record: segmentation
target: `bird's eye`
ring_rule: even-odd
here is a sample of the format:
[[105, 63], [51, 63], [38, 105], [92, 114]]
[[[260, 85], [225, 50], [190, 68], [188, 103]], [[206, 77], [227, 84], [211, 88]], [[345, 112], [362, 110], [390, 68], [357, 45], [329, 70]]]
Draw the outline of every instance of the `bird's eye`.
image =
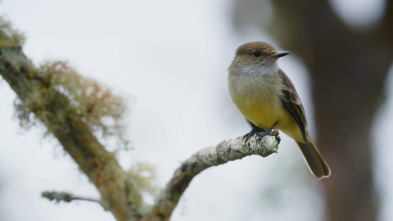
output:
[[256, 51], [252, 53], [253, 56], [258, 57], [262, 54], [258, 51]]

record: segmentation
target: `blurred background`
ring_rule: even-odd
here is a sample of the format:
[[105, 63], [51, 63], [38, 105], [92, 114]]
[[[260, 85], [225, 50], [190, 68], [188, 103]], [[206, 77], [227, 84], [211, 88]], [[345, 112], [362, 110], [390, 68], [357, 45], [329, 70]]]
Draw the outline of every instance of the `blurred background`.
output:
[[[124, 169], [138, 161], [148, 161], [157, 167], [158, 183], [162, 186], [167, 182], [180, 162], [203, 147], [217, 144], [223, 140], [240, 136], [249, 131], [247, 124], [231, 102], [227, 89], [227, 69], [238, 46], [249, 41], [268, 41], [281, 50], [291, 51], [291, 55], [280, 60], [279, 65], [292, 79], [304, 104], [311, 134], [332, 169], [332, 177], [317, 182], [309, 172], [295, 143], [281, 132], [280, 152], [265, 159], [253, 156], [204, 171], [193, 180], [173, 214], [172, 220], [368, 220], [393, 220], [393, 164], [392, 157], [393, 117], [393, 2], [385, 0], [339, 0], [321, 1], [301, 0], [297, 1], [219, 0], [215, 1], [149, 0], [145, 1], [41, 0], [1, 0], [0, 14], [11, 21], [15, 28], [25, 33], [27, 39], [23, 49], [26, 54], [37, 65], [47, 60], [65, 59], [80, 72], [103, 83], [128, 98], [131, 111], [128, 117], [130, 127], [129, 135], [134, 150], [118, 152], [118, 158]], [[113, 216], [94, 203], [80, 202], [54, 204], [40, 197], [41, 192], [47, 190], [67, 191], [75, 194], [98, 197], [97, 191], [55, 140], [43, 139], [43, 128], [32, 128], [29, 132], [19, 128], [13, 106], [15, 95], [5, 81], [0, 81], [0, 220], [114, 220]]]

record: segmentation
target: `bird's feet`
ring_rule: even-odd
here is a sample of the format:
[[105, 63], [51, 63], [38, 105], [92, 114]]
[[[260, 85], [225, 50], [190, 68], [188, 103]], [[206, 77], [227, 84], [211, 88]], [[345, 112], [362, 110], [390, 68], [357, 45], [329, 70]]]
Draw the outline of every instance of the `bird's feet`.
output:
[[271, 128], [261, 133], [258, 133], [256, 136], [256, 138], [257, 142], [261, 142], [260, 141], [263, 137], [267, 135], [271, 135], [275, 136], [279, 134], [280, 133], [276, 130], [274, 130]]
[[[272, 131], [274, 130], [273, 129], [278, 123], [278, 121], [276, 121], [271, 127], [262, 133], [257, 134], [256, 137], [257, 142], [261, 142], [260, 141], [264, 136], [269, 135], [274, 135], [274, 136], [278, 135], [278, 131], [276, 130]], [[271, 132], [273, 131], [273, 133]]]
[[253, 127], [251, 131], [245, 135], [244, 134], [243, 140], [246, 144], [250, 137], [256, 134], [256, 141], [259, 142], [260, 142], [263, 137], [267, 135], [279, 136], [277, 135], [279, 134], [277, 130], [273, 130], [274, 128], [278, 123], [278, 121], [271, 126], [271, 127], [265, 131], [264, 129], [256, 127]]
[[252, 128], [252, 130], [248, 133], [245, 135], [244, 135], [242, 140], [247, 144], [247, 142], [249, 139], [251, 137], [256, 134], [264, 132], [264, 130], [260, 128]]

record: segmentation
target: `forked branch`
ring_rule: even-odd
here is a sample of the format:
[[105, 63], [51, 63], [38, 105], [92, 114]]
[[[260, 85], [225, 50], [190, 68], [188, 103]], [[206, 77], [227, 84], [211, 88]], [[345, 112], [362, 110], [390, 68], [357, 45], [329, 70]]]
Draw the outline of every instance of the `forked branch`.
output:
[[[114, 154], [106, 150], [94, 134], [94, 130], [100, 123], [101, 118], [106, 116], [108, 107], [101, 109], [91, 116], [98, 103], [91, 103], [91, 95], [82, 89], [97, 91], [106, 96], [97, 96], [95, 100], [100, 101], [104, 100], [103, 105], [110, 105], [115, 110], [123, 106], [107, 91], [102, 91], [97, 84], [88, 80], [86, 84], [77, 84], [82, 80], [86, 80], [74, 71], [69, 69], [60, 62], [55, 64], [38, 68], [25, 56], [21, 48], [23, 38], [14, 32], [0, 17], [0, 74], [10, 87], [17, 94], [19, 101], [18, 106], [21, 118], [28, 122], [32, 118], [40, 122], [46, 127], [48, 132], [54, 136], [96, 187], [101, 195], [99, 200], [76, 196], [62, 192], [44, 192], [43, 197], [59, 201], [86, 200], [98, 202], [113, 214], [117, 220], [169, 220], [169, 219], [181, 196], [194, 177], [207, 168], [219, 165], [251, 155], [259, 155], [265, 157], [276, 151], [280, 140], [276, 134], [265, 136], [258, 143], [253, 135], [245, 145], [241, 137], [234, 140], [224, 141], [217, 145], [200, 150], [181, 164], [159, 196], [154, 205], [146, 205], [141, 193], [134, 179], [125, 172], [119, 165]], [[75, 77], [75, 85], [72, 78], [64, 78], [64, 75]], [[62, 81], [69, 83], [61, 85]], [[119, 119], [121, 114], [116, 114]], [[69, 90], [66, 94], [63, 90]], [[112, 100], [106, 99], [112, 96]], [[82, 85], [87, 85], [84, 89]]]

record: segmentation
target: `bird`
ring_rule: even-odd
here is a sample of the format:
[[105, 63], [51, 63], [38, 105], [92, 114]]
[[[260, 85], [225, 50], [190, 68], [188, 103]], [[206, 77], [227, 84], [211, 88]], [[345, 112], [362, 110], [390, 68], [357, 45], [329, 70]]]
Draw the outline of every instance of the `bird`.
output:
[[280, 130], [293, 139], [297, 144], [312, 174], [318, 179], [329, 177], [331, 174], [331, 170], [310, 136], [307, 127], [307, 121], [303, 105], [297, 92], [293, 84], [289, 78], [277, 64], [278, 59], [289, 54], [287, 51], [277, 51], [271, 44], [261, 41], [256, 41], [243, 44], [237, 48], [234, 58], [228, 69], [228, 88], [231, 99], [251, 127], [251, 131], [242, 138], [246, 143], [250, 137], [256, 134], [259, 139], [263, 136], [270, 133], [274, 129]]

